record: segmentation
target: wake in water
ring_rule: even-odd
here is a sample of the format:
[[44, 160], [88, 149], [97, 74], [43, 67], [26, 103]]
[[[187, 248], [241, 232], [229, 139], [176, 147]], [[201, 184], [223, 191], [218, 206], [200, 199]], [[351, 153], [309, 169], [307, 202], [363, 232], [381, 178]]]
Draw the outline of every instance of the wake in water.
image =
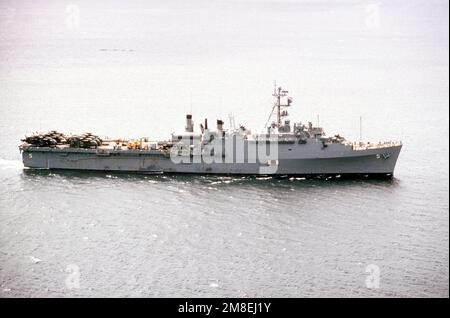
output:
[[20, 160], [16, 160], [6, 159], [0, 158], [0, 169], [5, 170], [19, 170], [24, 168], [23, 165], [23, 164]]

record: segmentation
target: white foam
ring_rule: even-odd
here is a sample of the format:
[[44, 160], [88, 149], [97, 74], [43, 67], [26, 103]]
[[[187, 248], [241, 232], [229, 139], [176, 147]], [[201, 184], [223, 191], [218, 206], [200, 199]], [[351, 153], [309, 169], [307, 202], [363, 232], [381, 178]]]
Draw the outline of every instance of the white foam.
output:
[[0, 158], [0, 169], [10, 170], [11, 169], [23, 169], [23, 164], [20, 160], [16, 160], [6, 159]]
[[32, 262], [36, 264], [42, 261], [42, 260], [33, 256], [31, 256], [29, 257]]

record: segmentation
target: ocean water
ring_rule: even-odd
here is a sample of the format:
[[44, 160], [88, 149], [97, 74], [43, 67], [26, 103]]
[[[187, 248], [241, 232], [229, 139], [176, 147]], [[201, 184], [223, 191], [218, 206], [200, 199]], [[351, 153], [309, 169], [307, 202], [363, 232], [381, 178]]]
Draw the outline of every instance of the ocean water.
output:
[[[448, 1], [197, 1], [44, 1], [1, 1], [0, 11], [0, 297], [176, 297], [327, 297], [449, 297], [449, 126]], [[102, 136], [165, 139], [184, 127], [184, 114], [191, 111], [197, 125], [204, 118], [223, 118], [227, 126], [229, 113], [233, 113], [237, 122], [258, 131], [263, 127], [271, 108], [273, 80], [289, 90], [294, 99], [291, 120], [319, 121], [329, 135], [338, 133], [353, 141], [359, 138], [359, 117], [363, 117], [362, 134], [364, 140], [402, 140], [404, 145], [392, 180], [309, 180], [285, 178], [178, 176], [36, 171], [23, 169], [17, 145], [27, 132], [56, 129], [68, 133], [93, 132]]]

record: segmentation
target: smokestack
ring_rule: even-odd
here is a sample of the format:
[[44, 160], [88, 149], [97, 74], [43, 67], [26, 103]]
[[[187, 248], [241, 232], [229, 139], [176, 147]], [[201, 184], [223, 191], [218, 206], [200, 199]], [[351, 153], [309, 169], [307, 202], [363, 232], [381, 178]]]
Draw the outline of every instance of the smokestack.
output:
[[218, 131], [222, 131], [223, 129], [223, 121], [219, 119], [217, 121], [217, 129]]
[[186, 117], [186, 124], [185, 131], [188, 132], [193, 132], [193, 127], [192, 116], [191, 114], [187, 114]]
[[205, 130], [209, 129], [208, 128], [207, 118], [205, 118]]

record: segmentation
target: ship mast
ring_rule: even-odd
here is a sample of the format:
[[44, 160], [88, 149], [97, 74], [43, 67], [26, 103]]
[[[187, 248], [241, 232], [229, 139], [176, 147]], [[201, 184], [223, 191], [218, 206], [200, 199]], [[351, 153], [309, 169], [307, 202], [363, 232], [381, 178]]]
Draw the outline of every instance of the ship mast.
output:
[[274, 91], [272, 95], [277, 99], [273, 105], [272, 110], [270, 114], [264, 127], [264, 128], [268, 127], [269, 123], [271, 119], [274, 114], [276, 107], [276, 113], [277, 117], [276, 122], [272, 123], [278, 128], [282, 127], [282, 118], [288, 116], [288, 115], [287, 111], [282, 111], [282, 108], [291, 106], [292, 101], [292, 97], [287, 97], [287, 104], [282, 104], [282, 97], [284, 97], [288, 96], [288, 91], [282, 89], [282, 87], [276, 87], [276, 83], [275, 81], [274, 87]]
[[282, 108], [283, 107], [287, 107], [291, 106], [292, 98], [288, 97], [287, 100], [287, 104], [281, 104], [281, 99], [282, 97], [286, 97], [288, 95], [288, 91], [287, 90], [283, 90], [282, 87], [276, 87], [276, 82], [274, 88], [274, 93], [272, 94], [276, 99], [275, 107], [277, 108], [277, 122], [276, 124], [279, 129], [282, 125], [282, 117], [283, 117], [287, 116], [287, 112], [283, 113], [281, 112]]

